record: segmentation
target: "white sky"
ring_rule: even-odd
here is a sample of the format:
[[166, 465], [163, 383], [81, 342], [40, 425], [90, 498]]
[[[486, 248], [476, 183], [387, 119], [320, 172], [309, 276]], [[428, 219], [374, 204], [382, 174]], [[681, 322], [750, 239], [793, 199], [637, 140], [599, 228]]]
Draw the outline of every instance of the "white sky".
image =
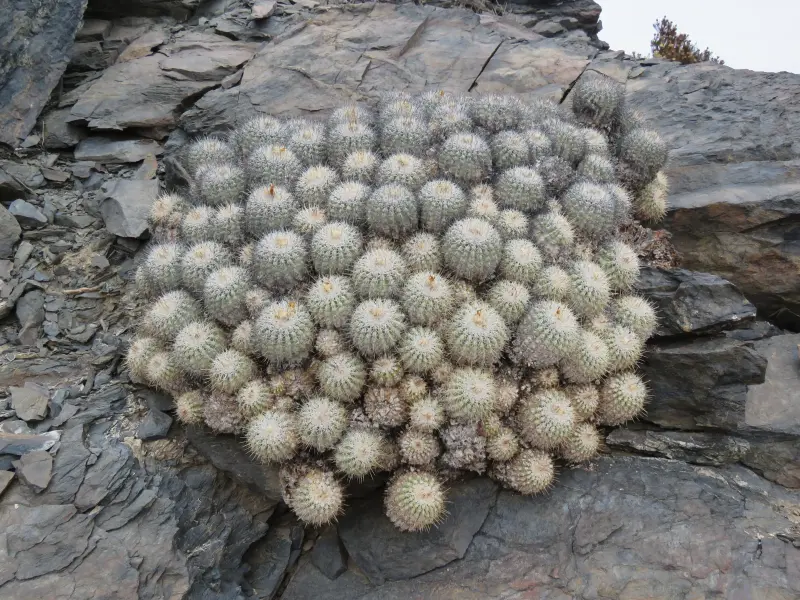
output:
[[665, 15], [702, 50], [708, 47], [731, 67], [761, 71], [788, 71], [800, 74], [800, 0], [675, 0], [597, 0], [602, 8], [601, 19], [604, 27], [598, 36], [615, 50], [636, 51], [646, 56], [650, 55], [649, 43], [654, 33], [652, 24]]

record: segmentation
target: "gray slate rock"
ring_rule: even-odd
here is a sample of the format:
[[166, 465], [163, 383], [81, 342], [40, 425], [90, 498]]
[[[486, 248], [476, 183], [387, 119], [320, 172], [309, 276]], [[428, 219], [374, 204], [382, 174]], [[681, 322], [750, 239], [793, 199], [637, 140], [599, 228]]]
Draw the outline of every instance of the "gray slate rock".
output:
[[21, 343], [27, 345], [33, 345], [37, 339], [39, 326], [44, 320], [45, 316], [44, 305], [44, 294], [37, 289], [24, 293], [17, 301], [16, 304], [16, 315], [21, 327], [19, 336]]
[[61, 435], [61, 431], [52, 431], [45, 433], [38, 434], [30, 433], [17, 434], [0, 431], [0, 455], [4, 454], [21, 456], [29, 452], [43, 450], [48, 450], [54, 446], [59, 440]]
[[477, 478], [453, 484], [448, 491], [448, 514], [443, 522], [427, 531], [412, 534], [399, 532], [384, 514], [381, 492], [351, 505], [339, 522], [339, 535], [351, 559], [367, 576], [372, 584], [381, 584], [387, 581], [412, 578], [445, 565], [463, 557], [473, 537], [482, 525], [496, 498], [497, 485], [487, 478]]
[[640, 293], [652, 301], [655, 305], [659, 321], [656, 337], [692, 334], [707, 334], [747, 324], [756, 318], [756, 309], [732, 283], [717, 276], [706, 273], [698, 273], [680, 269], [667, 270], [645, 267], [641, 271], [636, 287]]
[[100, 204], [100, 212], [108, 231], [113, 234], [121, 237], [136, 238], [140, 237], [148, 228], [147, 219], [151, 206], [158, 194], [159, 188], [158, 180], [137, 180], [113, 179], [103, 184], [101, 192], [103, 199]]
[[247, 553], [247, 561], [254, 566], [252, 572], [248, 574], [247, 581], [255, 593], [256, 598], [268, 600], [274, 598], [287, 570], [291, 568], [296, 562], [303, 544], [304, 531], [301, 525], [291, 523], [291, 519], [284, 518], [269, 529], [266, 536], [261, 540]]
[[37, 492], [43, 491], [48, 485], [52, 476], [53, 462], [52, 456], [47, 451], [35, 451], [24, 454], [21, 459], [13, 463], [18, 475], [20, 479], [32, 489]]
[[667, 62], [636, 70], [628, 81], [626, 102], [663, 136], [671, 150], [667, 171], [670, 181], [670, 211], [664, 225], [673, 235], [671, 241], [681, 254], [685, 268], [713, 273], [732, 281], [763, 314], [785, 328], [800, 330], [800, 245], [796, 224], [800, 216], [800, 149], [796, 139], [800, 124], [800, 75], [788, 73], [761, 73], [708, 64], [682, 65]]
[[49, 98], [52, 90], [58, 83], [69, 61], [70, 49], [81, 23], [87, 0], [11, 0], [3, 6], [7, 17], [0, 22], [0, 48], [4, 48], [4, 59], [0, 68], [0, 142], [14, 147], [31, 132], [40, 112]]
[[48, 224], [48, 219], [39, 209], [21, 198], [13, 201], [8, 210], [10, 214], [14, 216], [22, 228], [27, 229], [33, 229], [40, 228]]
[[138, 426], [136, 437], [144, 441], [151, 441], [167, 437], [172, 421], [172, 417], [152, 407], [148, 412], [143, 420]]
[[13, 386], [9, 388], [11, 393], [11, 404], [19, 418], [26, 421], [39, 420], [43, 419], [47, 414], [49, 400], [48, 395], [33, 387], [15, 387]]
[[75, 150], [74, 154], [76, 160], [91, 161], [107, 164], [126, 163], [132, 163], [141, 161], [149, 155], [159, 156], [164, 151], [159, 143], [153, 140], [145, 139], [121, 139], [109, 137], [92, 136], [81, 141]]
[[800, 360], [797, 355], [800, 344], [800, 334], [776, 336], [753, 342], [754, 349], [768, 361], [764, 383], [750, 386], [747, 392], [745, 422], [747, 426], [762, 431], [773, 433], [785, 433], [800, 437]]
[[323, 574], [329, 579], [334, 580], [347, 570], [347, 555], [339, 537], [336, 526], [332, 525], [328, 525], [322, 532], [316, 541], [310, 555], [312, 564]]
[[21, 228], [16, 219], [4, 206], [0, 205], [0, 258], [5, 259], [13, 257], [13, 250], [14, 246], [21, 236]]
[[82, 141], [87, 135], [85, 129], [73, 124], [67, 122], [70, 113], [70, 109], [60, 109], [48, 113], [43, 119], [44, 139], [44, 146], [48, 149], [66, 149], [74, 147]]
[[4, 492], [10, 484], [14, 477], [14, 473], [10, 471], [0, 470], [0, 496], [1, 498]]

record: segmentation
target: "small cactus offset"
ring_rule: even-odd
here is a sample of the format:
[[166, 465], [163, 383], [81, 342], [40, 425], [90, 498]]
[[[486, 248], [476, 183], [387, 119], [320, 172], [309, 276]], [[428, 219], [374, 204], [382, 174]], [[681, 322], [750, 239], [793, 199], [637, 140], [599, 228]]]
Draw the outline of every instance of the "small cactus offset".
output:
[[587, 71], [570, 93], [571, 115], [557, 105], [496, 94], [458, 96], [433, 89], [416, 98], [401, 92], [384, 96], [375, 110], [355, 104], [336, 109], [327, 120], [285, 119], [263, 115], [241, 125], [226, 139], [206, 137], [190, 143], [179, 156], [191, 179], [189, 189], [159, 197], [148, 218], [154, 238], [136, 275], [137, 287], [150, 302], [125, 360], [133, 381], [173, 394], [180, 423], [238, 436], [255, 460], [278, 465], [285, 503], [304, 523], [320, 527], [346, 511], [346, 483], [389, 471], [384, 510], [396, 528], [413, 533], [435, 527], [447, 517], [447, 481], [469, 471], [490, 476], [504, 486], [525, 495], [544, 493], [556, 482], [556, 466], [592, 461], [601, 449], [605, 427], [621, 425], [644, 414], [648, 390], [635, 368], [658, 325], [654, 306], [635, 293], [640, 264], [635, 249], [623, 241], [621, 229], [634, 219], [656, 223], [667, 211], [666, 145], [624, 106], [624, 87], [602, 74]]

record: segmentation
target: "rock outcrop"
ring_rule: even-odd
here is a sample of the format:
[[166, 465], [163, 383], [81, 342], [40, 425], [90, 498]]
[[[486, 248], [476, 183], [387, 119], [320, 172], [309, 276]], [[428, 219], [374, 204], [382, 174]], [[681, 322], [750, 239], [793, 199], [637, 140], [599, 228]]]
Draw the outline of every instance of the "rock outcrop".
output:
[[[0, 474], [0, 597], [228, 600], [251, 598], [371, 600], [401, 598], [791, 598], [800, 597], [800, 481], [799, 336], [783, 329], [800, 329], [800, 180], [797, 176], [800, 75], [742, 72], [719, 66], [633, 60], [598, 41], [600, 7], [591, 0], [509, 3], [502, 16], [476, 0], [471, 11], [447, 2], [362, 4], [171, 0], [139, 0], [123, 3], [91, 0], [82, 26], [83, 3], [11, 0], [18, 19], [0, 26], [0, 41], [13, 60], [0, 67], [0, 141], [22, 149], [0, 164], [0, 377]], [[656, 304], [662, 320], [642, 366], [652, 389], [646, 417], [631, 427], [606, 431], [608, 454], [585, 468], [561, 470], [556, 487], [542, 497], [522, 498], [480, 478], [452, 483], [450, 517], [439, 527], [423, 534], [398, 534], [382, 514], [382, 479], [351, 486], [348, 512], [332, 527], [304, 530], [282, 506], [277, 471], [252, 462], [236, 439], [172, 424], [170, 399], [130, 384], [123, 361], [128, 333], [141, 308], [130, 294], [134, 269], [146, 242], [145, 212], [161, 187], [179, 178], [175, 153], [192, 135], [223, 130], [256, 113], [317, 116], [346, 100], [372, 101], [385, 89], [536, 93], [567, 102], [576, 80], [593, 69], [625, 82], [628, 101], [670, 142], [672, 191], [666, 227], [682, 257], [681, 269], [645, 268], [637, 286]], [[38, 72], [26, 62], [32, 47], [19, 36], [27, 26], [44, 45]], [[60, 78], [63, 86], [27, 141], [36, 118]], [[1, 102], [8, 92], [24, 104]], [[36, 10], [53, 9], [45, 23]]]

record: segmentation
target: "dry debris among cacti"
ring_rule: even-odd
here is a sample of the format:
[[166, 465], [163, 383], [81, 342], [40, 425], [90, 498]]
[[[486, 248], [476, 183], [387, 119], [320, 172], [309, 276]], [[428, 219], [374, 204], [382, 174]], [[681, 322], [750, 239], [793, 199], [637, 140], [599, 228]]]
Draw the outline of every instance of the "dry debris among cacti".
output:
[[385, 96], [375, 112], [357, 104], [338, 109], [324, 122], [261, 116], [243, 125], [226, 139], [204, 138], [189, 144], [181, 159], [193, 181], [186, 195], [164, 194], [152, 207], [151, 228], [157, 241], [136, 275], [140, 291], [153, 300], [127, 357], [132, 378], [174, 394], [181, 422], [243, 436], [247, 448], [260, 462], [280, 464], [286, 504], [306, 523], [320, 526], [343, 511], [345, 482], [381, 471], [394, 472], [386, 492], [386, 514], [401, 531], [418, 531], [442, 521], [446, 511], [446, 480], [466, 471], [485, 473], [522, 494], [539, 494], [554, 482], [557, 458], [570, 465], [594, 458], [602, 441], [597, 425], [619, 425], [642, 413], [648, 391], [634, 369], [657, 322], [651, 305], [631, 293], [640, 265], [635, 250], [620, 240], [620, 230], [637, 218], [658, 221], [666, 210], [665, 143], [624, 106], [622, 86], [603, 76], [588, 74], [572, 90], [572, 113], [545, 101], [524, 102], [506, 95], [458, 96], [432, 90], [414, 98], [402, 93]]

